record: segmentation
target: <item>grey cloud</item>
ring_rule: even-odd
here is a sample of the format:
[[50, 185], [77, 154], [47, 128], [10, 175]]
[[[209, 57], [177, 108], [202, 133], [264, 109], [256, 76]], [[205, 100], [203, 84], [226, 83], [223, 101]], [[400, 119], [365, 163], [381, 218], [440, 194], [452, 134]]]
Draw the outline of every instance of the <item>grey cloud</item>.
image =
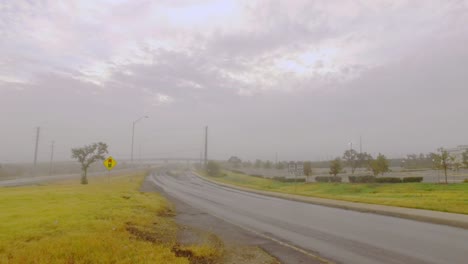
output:
[[[3, 125], [0, 160], [31, 160], [34, 126], [43, 127], [43, 145], [54, 138], [62, 159], [68, 159], [69, 147], [100, 140], [107, 141], [118, 158], [128, 157], [131, 122], [145, 113], [151, 117], [138, 124], [137, 145], [142, 145], [144, 155], [162, 155], [176, 152], [197, 157], [201, 146], [204, 125], [210, 125], [211, 158], [225, 158], [233, 154], [249, 159], [273, 159], [275, 151], [280, 154], [280, 159], [316, 159], [339, 155], [350, 141], [356, 141], [362, 134], [366, 151], [396, 156], [412, 152], [428, 152], [440, 146], [450, 146], [465, 143], [468, 128], [463, 121], [468, 110], [465, 100], [467, 96], [468, 29], [464, 26], [468, 20], [466, 1], [433, 1], [429, 4], [410, 2], [353, 2], [341, 7], [325, 1], [287, 1], [279, 5], [274, 1], [262, 1], [247, 5], [240, 18], [245, 27], [226, 29], [226, 25], [218, 25], [218, 29], [206, 32], [164, 24], [153, 24], [147, 1], [114, 6], [115, 15], [98, 12], [97, 16], [68, 21], [58, 8], [56, 20], [66, 22], [53, 28], [64, 38], [60, 49], [32, 39], [21, 21], [44, 7], [30, 6], [25, 10], [18, 8], [0, 9], [0, 32], [8, 36], [0, 46], [0, 121]], [[303, 52], [328, 47], [337, 48], [341, 54], [331, 62], [319, 59], [302, 75], [290, 70], [279, 69], [274, 66], [278, 59], [289, 59]], [[88, 80], [84, 70], [95, 63], [103, 64], [105, 73], [95, 72], [102, 82], [98, 86]], [[25, 84], [2, 80], [3, 75], [29, 80]], [[323, 73], [313, 71], [328, 68], [330, 63], [336, 63], [337, 70]], [[167, 48], [150, 44], [166, 41], [178, 44]], [[177, 8], [190, 3], [182, 1], [175, 3], [159, 3]], [[169, 96], [172, 101], [157, 104], [158, 96]], [[42, 147], [41, 157], [46, 157], [47, 149]], [[142, 23], [135, 15], [140, 9]], [[112, 31], [123, 26], [122, 31]], [[11, 19], [18, 13], [19, 19]]]

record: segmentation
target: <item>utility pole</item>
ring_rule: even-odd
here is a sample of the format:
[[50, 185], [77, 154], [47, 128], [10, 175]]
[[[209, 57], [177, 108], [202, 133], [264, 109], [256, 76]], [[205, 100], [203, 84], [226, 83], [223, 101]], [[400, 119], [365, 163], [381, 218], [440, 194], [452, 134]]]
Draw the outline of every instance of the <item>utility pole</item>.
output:
[[52, 141], [51, 144], [51, 153], [50, 158], [49, 171], [49, 175], [52, 175], [52, 166], [53, 162], [54, 150], [54, 141]]
[[204, 163], [205, 167], [207, 166], [208, 150], [208, 126], [206, 126], [205, 129], [205, 148], [204, 159]]
[[278, 154], [276, 151], [275, 156], [275, 165], [279, 164], [278, 163]]
[[202, 151], [200, 151], [200, 155], [199, 162], [200, 170], [202, 167]]
[[141, 166], [141, 144], [139, 144], [139, 147], [138, 152], [139, 150], [138, 157], [138, 166]]
[[362, 154], [362, 136], [360, 136], [360, 142], [359, 140], [360, 148], [360, 154]]
[[133, 160], [134, 144], [134, 137], [135, 125], [136, 121], [135, 120], [132, 124], [132, 133], [131, 148], [131, 163], [133, 167]]
[[34, 160], [34, 175], [36, 171], [37, 162], [38, 148], [39, 144], [40, 128], [41, 127], [37, 127], [36, 130], [36, 141], [35, 145]]

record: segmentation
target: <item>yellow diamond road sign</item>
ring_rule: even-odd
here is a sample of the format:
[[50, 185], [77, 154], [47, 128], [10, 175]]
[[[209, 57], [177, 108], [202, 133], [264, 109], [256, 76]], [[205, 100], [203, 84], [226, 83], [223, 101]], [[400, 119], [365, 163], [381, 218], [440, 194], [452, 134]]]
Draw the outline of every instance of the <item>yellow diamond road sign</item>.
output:
[[117, 161], [111, 156], [108, 157], [108, 158], [104, 160], [103, 165], [109, 170], [111, 170], [117, 165]]

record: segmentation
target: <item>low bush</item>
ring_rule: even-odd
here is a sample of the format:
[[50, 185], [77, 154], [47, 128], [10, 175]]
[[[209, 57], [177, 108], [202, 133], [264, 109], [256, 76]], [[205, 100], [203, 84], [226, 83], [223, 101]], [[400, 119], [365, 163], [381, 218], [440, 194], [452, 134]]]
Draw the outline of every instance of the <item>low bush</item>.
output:
[[424, 177], [404, 177], [402, 181], [405, 183], [414, 182], [422, 182], [423, 178]]
[[340, 182], [342, 181], [341, 177], [337, 176], [316, 176], [315, 178], [316, 182]]
[[401, 178], [393, 177], [383, 177], [379, 178], [376, 178], [376, 182], [381, 183], [400, 183], [402, 182]]
[[399, 172], [413, 172], [424, 171], [431, 170], [427, 168], [413, 169], [409, 168], [407, 169], [403, 169]]
[[463, 181], [464, 183], [468, 183], [468, 178]]
[[240, 170], [231, 169], [233, 170], [230, 170], [231, 172], [241, 174], [246, 174], [242, 171], [238, 171]]
[[283, 182], [304, 182], [307, 180], [304, 178], [294, 178], [278, 177], [273, 177], [272, 179], [276, 181]]
[[330, 178], [330, 182], [336, 182], [334, 183], [338, 182], [342, 182], [342, 178], [338, 176], [334, 176], [332, 177], [328, 177]]
[[330, 177], [326, 176], [316, 176], [315, 179], [316, 182], [328, 182], [329, 180], [328, 178]]
[[253, 174], [249, 174], [249, 176], [260, 178], [264, 178], [264, 176], [263, 175]]
[[350, 183], [371, 183], [375, 182], [376, 177], [374, 176], [369, 175], [365, 175], [363, 176], [349, 176], [348, 178]]
[[217, 177], [221, 176], [221, 167], [219, 163], [214, 161], [208, 161], [206, 168], [206, 171], [209, 176], [213, 177]]

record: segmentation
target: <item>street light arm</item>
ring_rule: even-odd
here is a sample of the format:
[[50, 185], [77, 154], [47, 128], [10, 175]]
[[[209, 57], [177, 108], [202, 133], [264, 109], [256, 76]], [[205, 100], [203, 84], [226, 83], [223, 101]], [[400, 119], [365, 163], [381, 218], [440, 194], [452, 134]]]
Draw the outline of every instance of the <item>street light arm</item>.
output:
[[133, 120], [132, 129], [132, 135], [131, 152], [131, 163], [133, 163], [134, 141], [135, 124], [141, 120], [145, 118], [148, 118], [148, 116], [144, 115], [146, 116], [143, 116], [134, 121]]
[[150, 118], [147, 116], [143, 116], [137, 119], [138, 120], [133, 121], [134, 124], [145, 118]]

